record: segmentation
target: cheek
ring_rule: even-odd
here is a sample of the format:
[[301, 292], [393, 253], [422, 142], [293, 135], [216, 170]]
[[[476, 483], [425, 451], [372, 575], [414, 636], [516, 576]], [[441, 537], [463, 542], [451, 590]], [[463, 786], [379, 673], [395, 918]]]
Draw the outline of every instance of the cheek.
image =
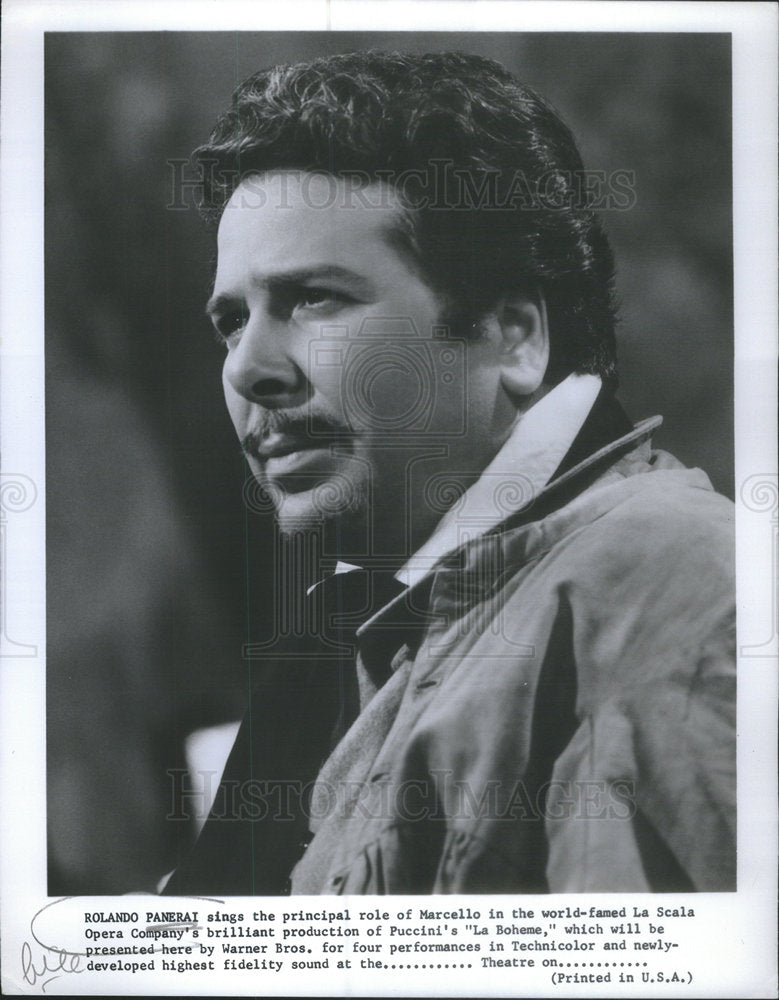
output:
[[491, 410], [496, 398], [502, 395], [501, 373], [503, 360], [498, 348], [491, 340], [483, 339], [469, 343], [467, 374], [469, 398], [477, 407], [480, 401], [485, 410]]
[[245, 429], [249, 409], [249, 405], [245, 399], [237, 393], [228, 380], [223, 371], [222, 381], [224, 397], [228, 413], [239, 437], [242, 436]]
[[339, 394], [345, 417], [353, 427], [396, 435], [417, 434], [421, 431], [439, 432], [443, 429], [437, 419], [443, 398], [455, 390], [454, 396], [461, 396], [462, 383], [460, 371], [460, 384], [453, 387], [442, 381], [438, 363], [438, 349], [418, 338], [402, 341], [389, 339], [375, 343], [353, 345], [349, 350], [339, 386]]

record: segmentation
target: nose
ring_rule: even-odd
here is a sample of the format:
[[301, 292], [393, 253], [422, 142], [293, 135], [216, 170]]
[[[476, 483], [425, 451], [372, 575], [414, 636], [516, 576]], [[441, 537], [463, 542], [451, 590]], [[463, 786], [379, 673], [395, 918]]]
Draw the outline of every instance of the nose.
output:
[[224, 364], [223, 375], [225, 382], [238, 394], [248, 401], [270, 409], [291, 407], [305, 403], [309, 394], [308, 382], [303, 372], [287, 351], [284, 340], [272, 322], [265, 322], [253, 315], [249, 319], [237, 344], [228, 351]]

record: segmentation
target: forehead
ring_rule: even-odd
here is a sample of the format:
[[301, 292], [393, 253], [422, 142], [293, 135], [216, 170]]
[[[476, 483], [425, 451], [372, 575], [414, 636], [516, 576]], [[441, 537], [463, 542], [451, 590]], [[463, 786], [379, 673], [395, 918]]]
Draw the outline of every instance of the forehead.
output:
[[237, 278], [249, 269], [270, 274], [329, 264], [356, 269], [383, 266], [409, 268], [409, 262], [402, 260], [392, 237], [403, 224], [404, 212], [394, 188], [380, 182], [359, 185], [350, 179], [295, 171], [276, 171], [245, 178], [236, 189], [225, 208], [219, 225], [217, 283], [224, 277]]

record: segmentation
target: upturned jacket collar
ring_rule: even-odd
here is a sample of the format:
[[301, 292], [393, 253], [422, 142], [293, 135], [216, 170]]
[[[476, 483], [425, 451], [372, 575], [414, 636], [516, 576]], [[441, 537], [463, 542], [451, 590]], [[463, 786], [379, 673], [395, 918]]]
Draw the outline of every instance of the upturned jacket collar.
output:
[[[502, 522], [483, 535], [470, 541], [444, 556], [426, 575], [412, 586], [401, 590], [361, 625], [355, 632], [366, 666], [384, 658], [389, 645], [398, 647], [402, 635], [411, 647], [444, 614], [448, 615], [455, 604], [461, 612], [501, 585], [503, 574], [508, 571], [506, 545], [522, 534], [521, 529], [542, 521], [565, 506], [604, 475], [610, 467], [646, 442], [662, 423], [662, 417], [656, 416], [633, 425], [611, 391], [603, 387], [579, 433], [546, 486]], [[515, 552], [510, 564], [516, 564]]]

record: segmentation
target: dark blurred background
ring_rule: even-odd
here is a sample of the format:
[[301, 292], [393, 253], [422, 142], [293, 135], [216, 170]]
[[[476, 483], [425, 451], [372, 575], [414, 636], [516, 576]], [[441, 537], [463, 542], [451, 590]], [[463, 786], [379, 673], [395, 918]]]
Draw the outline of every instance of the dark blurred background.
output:
[[667, 421], [655, 440], [686, 463], [705, 468], [719, 491], [733, 495], [730, 36], [675, 34], [171, 33], [48, 34], [46, 41], [46, 264], [49, 893], [100, 894], [152, 888], [193, 837], [187, 823], [167, 819], [173, 789], [166, 770], [184, 767], [183, 744], [189, 732], [240, 717], [249, 679], [241, 645], [267, 634], [273, 543], [272, 523], [242, 504], [244, 467], [221, 397], [219, 349], [203, 316], [214, 247], [193, 208], [173, 208], [173, 160], [183, 160], [206, 136], [239, 81], [262, 66], [366, 47], [420, 51], [457, 48], [497, 58], [550, 100], [574, 129], [588, 169], [635, 171], [636, 201], [630, 210], [603, 213], [619, 265], [621, 400], [634, 420], [659, 412]]

